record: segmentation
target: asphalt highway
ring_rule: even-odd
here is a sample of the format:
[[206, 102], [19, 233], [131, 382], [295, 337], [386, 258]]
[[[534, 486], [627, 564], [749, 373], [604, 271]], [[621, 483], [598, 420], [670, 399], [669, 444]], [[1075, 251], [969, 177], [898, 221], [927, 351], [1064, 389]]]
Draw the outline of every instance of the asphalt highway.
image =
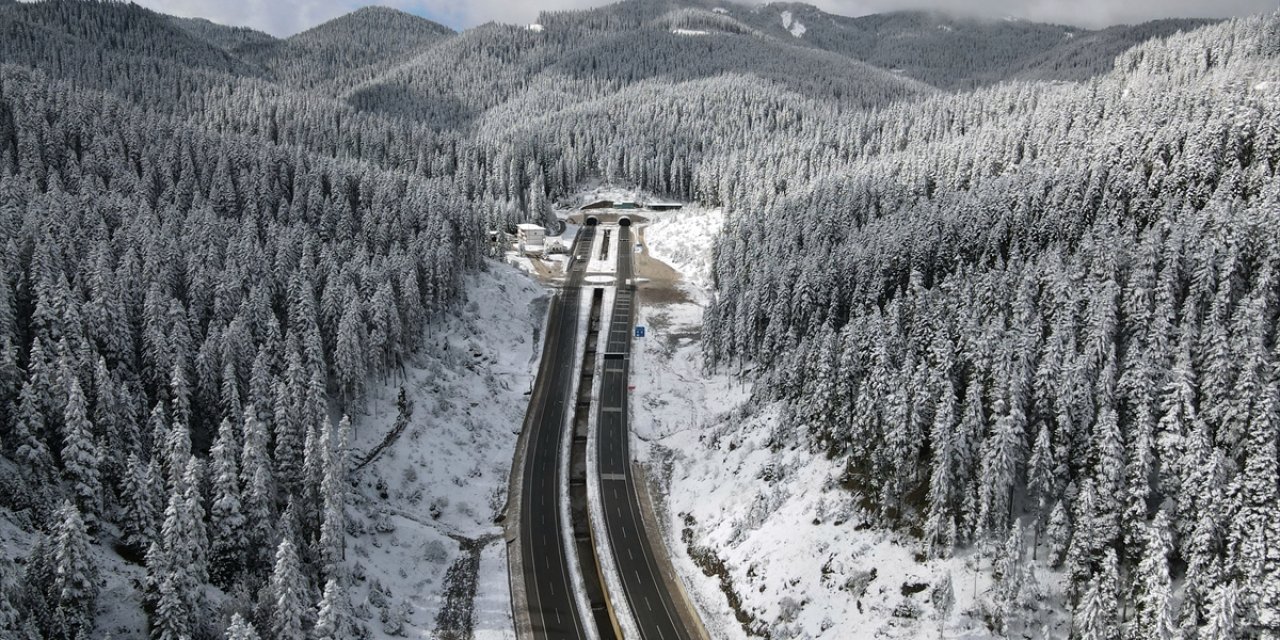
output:
[[690, 640], [691, 635], [684, 626], [655, 559], [666, 550], [652, 548], [645, 528], [631, 465], [628, 416], [628, 376], [635, 307], [635, 288], [633, 282], [633, 243], [631, 227], [620, 227], [617, 250], [617, 289], [604, 356], [598, 418], [599, 493], [604, 514], [606, 532], [626, 597], [644, 640]]
[[562, 289], [553, 299], [539, 372], [526, 423], [530, 428], [523, 467], [520, 532], [522, 561], [527, 601], [534, 638], [585, 640], [584, 619], [574, 595], [570, 564], [565, 554], [566, 533], [572, 529], [563, 519], [560, 507], [563, 500], [560, 473], [568, 427], [568, 409], [572, 403], [573, 381], [578, 369], [575, 361], [581, 287], [595, 232], [595, 227], [583, 227], [573, 247], [574, 258]]

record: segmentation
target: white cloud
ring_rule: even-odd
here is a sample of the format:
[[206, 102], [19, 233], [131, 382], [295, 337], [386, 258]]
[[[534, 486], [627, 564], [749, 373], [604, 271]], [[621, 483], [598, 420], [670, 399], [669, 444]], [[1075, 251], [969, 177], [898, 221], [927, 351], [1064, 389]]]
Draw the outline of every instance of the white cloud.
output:
[[[607, 4], [614, 0], [385, 0], [381, 3], [357, 0], [136, 0], [143, 5], [165, 13], [191, 17], [202, 17], [225, 24], [248, 26], [280, 36], [293, 34], [368, 4], [383, 4], [423, 15], [456, 28], [464, 28], [491, 21], [519, 24], [532, 23], [542, 10], [579, 9]], [[929, 9], [991, 17], [1012, 17], [1093, 27], [1136, 22], [1165, 17], [1224, 17], [1276, 10], [1276, 0], [1060, 0], [810, 0], [813, 4], [829, 12], [846, 15], [858, 15], [904, 9]]]

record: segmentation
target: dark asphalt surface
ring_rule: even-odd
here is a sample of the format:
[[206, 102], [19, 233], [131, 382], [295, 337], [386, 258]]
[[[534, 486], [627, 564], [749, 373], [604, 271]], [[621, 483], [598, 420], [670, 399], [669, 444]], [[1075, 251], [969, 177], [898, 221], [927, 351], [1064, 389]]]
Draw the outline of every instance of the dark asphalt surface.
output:
[[574, 595], [570, 566], [565, 553], [565, 535], [570, 529], [562, 517], [560, 472], [574, 377], [578, 370], [575, 362], [581, 286], [595, 231], [593, 227], [583, 227], [573, 247], [574, 261], [561, 291], [553, 300], [537, 383], [530, 406], [532, 431], [529, 435], [523, 468], [520, 535], [524, 582], [534, 638], [585, 640], [584, 619]]
[[599, 493], [604, 512], [606, 532], [625, 593], [644, 640], [674, 640], [692, 638], [680, 620], [676, 607], [658, 568], [656, 553], [666, 551], [651, 549], [645, 529], [630, 463], [628, 411], [628, 377], [631, 342], [634, 324], [635, 292], [632, 283], [634, 253], [631, 228], [620, 227], [617, 252], [617, 290], [604, 356], [598, 418]]

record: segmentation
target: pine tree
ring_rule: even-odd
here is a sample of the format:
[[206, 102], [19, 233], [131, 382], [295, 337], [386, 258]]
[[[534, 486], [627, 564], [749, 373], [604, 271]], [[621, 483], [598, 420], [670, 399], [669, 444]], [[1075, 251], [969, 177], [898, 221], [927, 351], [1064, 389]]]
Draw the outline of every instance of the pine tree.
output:
[[199, 606], [199, 588], [208, 578], [207, 563], [207, 536], [203, 519], [204, 512], [200, 498], [200, 461], [193, 457], [188, 461], [187, 469], [171, 492], [161, 530], [162, 545], [154, 560], [162, 563], [157, 581], [157, 616], [163, 616], [165, 625], [156, 625], [158, 637], [178, 638], [188, 634]]
[[981, 522], [992, 531], [1004, 530], [1012, 514], [1012, 493], [1024, 447], [1024, 437], [1014, 413], [1007, 409], [1008, 404], [1001, 398], [996, 401], [994, 410], [997, 417], [995, 429], [985, 448], [982, 467], [982, 492], [980, 498]]
[[248, 555], [246, 559], [248, 571], [254, 574], [264, 573], [271, 565], [270, 547], [275, 531], [273, 526], [276, 495], [270, 460], [267, 455], [267, 435], [265, 426], [257, 417], [254, 406], [246, 407], [244, 421], [244, 442], [241, 460], [242, 511], [246, 524], [244, 537]]
[[90, 540], [87, 528], [75, 504], [68, 500], [58, 512], [53, 549], [54, 569], [53, 582], [49, 589], [56, 627], [60, 632], [61, 637], [74, 638], [92, 629], [98, 592], [96, 566], [90, 547]]
[[189, 542], [190, 555], [182, 559], [189, 561], [182, 565], [197, 583], [208, 582], [208, 558], [209, 542], [205, 519], [205, 513], [202, 489], [204, 474], [203, 462], [193, 457], [188, 463], [183, 484], [184, 519], [185, 537]]
[[1214, 588], [1209, 597], [1207, 620], [1201, 634], [1201, 638], [1217, 640], [1233, 640], [1241, 636], [1237, 618], [1237, 588], [1234, 582], [1226, 582]]
[[1228, 541], [1238, 574], [1244, 577], [1238, 597], [1238, 607], [1245, 616], [1259, 627], [1280, 633], [1280, 521], [1275, 516], [1275, 505], [1280, 503], [1280, 465], [1277, 461], [1277, 440], [1280, 435], [1279, 393], [1273, 383], [1259, 390], [1253, 403], [1245, 446], [1245, 467], [1229, 488], [1233, 515], [1228, 524]]
[[65, 475], [78, 509], [83, 515], [86, 526], [90, 532], [97, 531], [102, 499], [102, 488], [99, 477], [100, 452], [87, 416], [86, 399], [78, 381], [73, 378], [69, 385], [65, 415], [65, 430], [62, 458]]
[[251, 623], [247, 622], [238, 612], [232, 616], [231, 623], [226, 632], [225, 640], [260, 640], [260, 636], [256, 632]]
[[1049, 558], [1051, 566], [1055, 568], [1061, 567], [1066, 559], [1071, 538], [1071, 528], [1066, 509], [1062, 501], [1058, 501], [1051, 513], [1046, 533], [1049, 545]]
[[223, 419], [219, 429], [218, 438], [211, 451], [212, 461], [213, 493], [210, 510], [211, 540], [211, 554], [210, 571], [215, 583], [226, 588], [231, 584], [236, 574], [244, 568], [246, 545], [246, 522], [242, 511], [236, 437], [231, 421]]
[[954, 488], [954, 429], [953, 425], [955, 400], [953, 386], [949, 379], [942, 383], [931, 435], [933, 446], [932, 472], [929, 483], [929, 503], [925, 529], [925, 539], [929, 547], [931, 556], [945, 558], [951, 555], [956, 540], [946, 534], [953, 526], [954, 519], [950, 507], [950, 495]]
[[[348, 456], [351, 427], [350, 418], [345, 415], [339, 423], [336, 436], [326, 434], [323, 439], [326, 443], [326, 456], [322, 491], [324, 513], [319, 541], [321, 561], [324, 575], [330, 578], [341, 577], [340, 566], [345, 557], [346, 520], [345, 515], [346, 498], [349, 487], [348, 479], [349, 467]], [[331, 428], [328, 422], [324, 424], [327, 433]]]
[[1049, 505], [1054, 496], [1054, 469], [1056, 465], [1051, 441], [1047, 424], [1042, 423], [1037, 435], [1028, 464], [1028, 492], [1035, 501], [1036, 515], [1035, 527], [1036, 547], [1038, 548], [1040, 534], [1045, 531], [1047, 524]]
[[1176, 635], [1172, 607], [1172, 590], [1167, 557], [1171, 546], [1170, 535], [1167, 515], [1162, 511], [1157, 512], [1155, 519], [1146, 528], [1146, 536], [1142, 558], [1137, 569], [1136, 586], [1138, 590], [1136, 612], [1133, 628], [1133, 637], [1143, 640], [1172, 640]]
[[289, 349], [288, 365], [284, 376], [277, 381], [275, 392], [274, 421], [274, 446], [272, 458], [275, 464], [272, 475], [279, 484], [283, 493], [291, 494], [296, 493], [301, 481], [305, 427], [302, 414], [302, 407], [306, 386], [306, 373], [301, 354], [295, 349]]
[[342, 640], [350, 636], [349, 630], [347, 594], [340, 584], [339, 580], [331, 577], [327, 581], [324, 589], [323, 596], [317, 608], [316, 624], [312, 630], [311, 637], [315, 640]]
[[152, 639], [157, 640], [183, 640], [190, 637], [190, 631], [194, 622], [194, 614], [187, 605], [183, 593], [182, 581], [177, 575], [176, 571], [171, 570], [161, 578], [158, 590], [156, 609], [152, 623]]
[[[304, 524], [303, 530], [309, 532], [318, 531], [323, 514], [323, 504], [322, 487], [327, 444], [324, 439], [328, 433], [328, 420], [324, 419], [319, 423], [308, 422], [304, 444], [303, 472], [300, 492], [297, 496], [301, 509], [300, 518]], [[308, 532], [307, 539], [311, 539], [312, 534]]]
[[304, 640], [303, 626], [307, 599], [305, 578], [302, 573], [299, 559], [294, 545], [288, 536], [284, 536], [277, 549], [276, 559], [268, 588], [271, 597], [270, 612], [271, 635], [278, 640]]
[[1008, 635], [1013, 624], [1020, 623], [1020, 597], [1022, 590], [1023, 566], [1023, 532], [1020, 521], [1015, 521], [1003, 546], [995, 574], [998, 584], [995, 597], [1000, 614], [1001, 630], [1003, 634]]
[[367, 365], [365, 349], [365, 326], [360, 312], [361, 306], [359, 297], [353, 288], [349, 288], [346, 299], [346, 308], [341, 317], [338, 329], [334, 363], [338, 373], [345, 403], [358, 399], [366, 377]]
[[164, 445], [164, 459], [167, 472], [167, 482], [170, 489], [180, 486], [182, 482], [182, 478], [187, 472], [190, 463], [193, 459], [190, 427], [182, 421], [175, 421], [165, 434], [166, 439]]
[[46, 423], [36, 385], [29, 379], [23, 386], [20, 392], [12, 444], [16, 446], [16, 458], [26, 471], [33, 485], [52, 484], [55, 472], [54, 463], [46, 438]]
[[155, 467], [140, 460], [136, 454], [132, 453], [127, 458], [120, 496], [121, 503], [118, 523], [122, 530], [123, 536], [122, 542], [137, 553], [144, 553], [157, 538], [159, 512], [156, 508], [158, 498], [156, 490], [159, 486], [159, 480], [153, 476]]
[[1114, 551], [1107, 549], [1099, 570], [1093, 577], [1083, 597], [1075, 619], [1076, 624], [1075, 633], [1080, 640], [1116, 640], [1120, 637], [1117, 613], [1119, 609], [1117, 592], [1118, 576]]

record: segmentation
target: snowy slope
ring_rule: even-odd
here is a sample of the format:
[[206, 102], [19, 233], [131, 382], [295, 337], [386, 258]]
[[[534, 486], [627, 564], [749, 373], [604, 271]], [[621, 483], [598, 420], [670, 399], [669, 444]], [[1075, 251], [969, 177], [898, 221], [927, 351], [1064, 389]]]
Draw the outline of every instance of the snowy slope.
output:
[[[367, 414], [355, 422], [355, 460], [374, 450], [394, 429], [397, 393], [402, 385], [414, 407], [411, 420], [400, 436], [356, 476], [358, 487], [348, 557], [362, 579], [352, 593], [353, 604], [377, 637], [397, 635], [383, 630], [383, 611], [406, 606], [404, 633], [412, 637], [434, 637], [441, 622], [437, 619], [450, 591], [457, 591], [477, 577], [474, 621], [477, 638], [513, 638], [501, 529], [493, 520], [503, 507], [512, 455], [534, 375], [545, 306], [545, 291], [510, 266], [493, 264], [488, 272], [475, 275], [467, 285], [470, 301], [440, 326], [433, 327], [425, 338], [429, 353], [417, 359], [402, 378], [387, 381], [376, 390]], [[465, 569], [463, 544], [479, 547], [479, 570]], [[445, 577], [455, 563], [459, 563], [459, 576], [450, 582]]]
[[[636, 344], [633, 379], [636, 385], [633, 446], [667, 496], [659, 500], [665, 540], [712, 637], [830, 638], [835, 639], [936, 637], [941, 625], [948, 637], [993, 638], [983, 619], [995, 604], [990, 559], [971, 554], [944, 561], [924, 561], [917, 542], [865, 525], [855, 495], [839, 483], [843, 468], [824, 456], [777, 443], [799, 442], [780, 405], [752, 407], [749, 389], [724, 372], [707, 375], [701, 362], [701, 317], [708, 291], [701, 288], [719, 214], [693, 208], [677, 214], [665, 214], [645, 231], [653, 257], [674, 256], [669, 262], [685, 274], [684, 302], [640, 305], [639, 324], [649, 325], [649, 336]], [[1028, 611], [1028, 617], [1049, 627], [1052, 637], [1066, 636], [1065, 618], [1060, 611], [1061, 576], [1036, 566], [1042, 611]], [[945, 617], [933, 604], [932, 594], [950, 576], [957, 602]]]

